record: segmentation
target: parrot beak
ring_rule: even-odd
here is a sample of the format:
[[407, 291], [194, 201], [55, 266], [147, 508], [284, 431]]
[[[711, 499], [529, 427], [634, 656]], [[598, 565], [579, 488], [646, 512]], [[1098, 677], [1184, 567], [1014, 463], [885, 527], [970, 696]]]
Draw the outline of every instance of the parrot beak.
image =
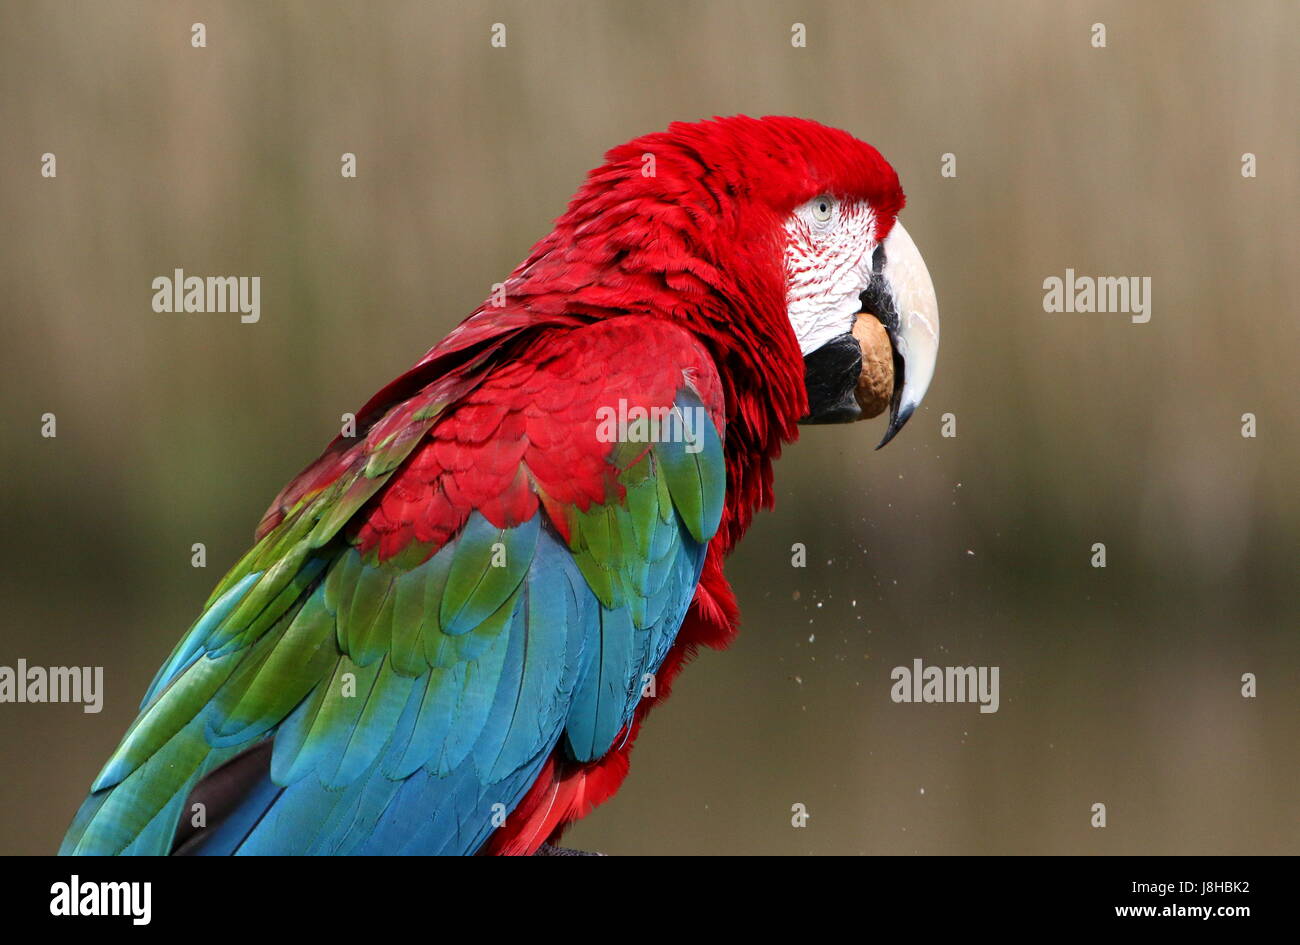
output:
[[[888, 426], [877, 450], [892, 440], [919, 405], [932, 379], [937, 358], [939, 323], [937, 302], [931, 278], [917, 247], [901, 223], [896, 221], [889, 235], [874, 251], [872, 280], [860, 296], [861, 312], [874, 316], [883, 326], [892, 349], [893, 379]], [[805, 379], [810, 411], [800, 422], [810, 424], [850, 422], [866, 418], [855, 394], [862, 371], [863, 351], [854, 333], [843, 333], [805, 356]]]
[[933, 283], [918, 248], [901, 223], [896, 221], [889, 235], [877, 249], [873, 264], [873, 279], [862, 297], [863, 310], [875, 315], [885, 327], [893, 348], [895, 375], [888, 427], [877, 449], [883, 447], [900, 431], [922, 400], [932, 379], [936, 364], [939, 339], [939, 314]]

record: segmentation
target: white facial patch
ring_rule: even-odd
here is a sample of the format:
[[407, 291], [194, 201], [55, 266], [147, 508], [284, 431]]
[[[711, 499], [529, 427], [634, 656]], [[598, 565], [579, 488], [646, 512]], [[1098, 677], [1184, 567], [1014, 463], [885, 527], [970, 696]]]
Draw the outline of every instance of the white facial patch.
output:
[[804, 356], [834, 338], [851, 330], [855, 314], [860, 308], [859, 296], [870, 283], [872, 253], [876, 245], [874, 216], [869, 205], [862, 201], [846, 201], [826, 195], [817, 197], [795, 209], [785, 225], [788, 286], [787, 298], [789, 318]]

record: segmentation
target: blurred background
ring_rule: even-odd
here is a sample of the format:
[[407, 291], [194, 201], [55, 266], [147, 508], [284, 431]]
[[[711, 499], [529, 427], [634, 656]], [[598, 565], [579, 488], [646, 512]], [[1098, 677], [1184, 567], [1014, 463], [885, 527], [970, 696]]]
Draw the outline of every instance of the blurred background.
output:
[[[1297, 6], [1291, 2], [1144, 3], [498, 2], [494, 3], [5, 3], [0, 9], [0, 311], [4, 312], [0, 665], [103, 665], [107, 698], [98, 716], [73, 705], [0, 705], [0, 853], [51, 853], [158, 666], [226, 568], [241, 555], [268, 500], [337, 432], [338, 420], [444, 336], [524, 256], [607, 148], [671, 122], [731, 113], [804, 115], [874, 143], [897, 168], [910, 199], [904, 218], [935, 279], [944, 324], [939, 369], [923, 408], [888, 450], [872, 452], [884, 422], [808, 430], [777, 465], [778, 508], [761, 516], [729, 564], [745, 623], [732, 651], [701, 655], [642, 734], [624, 790], [569, 834], [573, 845], [612, 854], [1300, 853], [1300, 646], [1297, 635], [1300, 415], [1297, 409]], [[892, 703], [889, 671], [913, 661], [1001, 667], [1001, 709]], [[150, 281], [179, 267], [194, 275], [261, 275], [261, 322], [244, 326], [234, 314], [155, 314]], [[1082, 275], [1150, 276], [1154, 303], [1148, 325], [1119, 314], [1045, 314], [1042, 281], [1069, 268]], [[357, 154], [357, 179], [340, 177], [341, 153]], [[208, 569], [191, 568], [192, 543], [207, 544]], [[792, 543], [808, 546], [808, 568], [791, 568]], [[1258, 698], [1241, 697], [1242, 673], [1258, 675]], [[57, 414], [57, 439], [39, 436], [43, 413]], [[57, 155], [57, 179], [39, 175], [44, 152]], [[1091, 567], [1092, 543], [1106, 543], [1107, 568]], [[1091, 828], [1092, 804], [1106, 804], [1108, 827]], [[190, 46], [193, 22], [206, 24], [207, 48]], [[494, 22], [507, 24], [507, 47], [489, 45]], [[792, 23], [806, 24], [807, 48], [791, 47]], [[1257, 415], [1258, 437], [1242, 438], [1242, 414]], [[1244, 152], [1257, 155], [1257, 178], [1242, 178]], [[1091, 46], [1092, 23], [1106, 25], [1106, 49]], [[957, 177], [940, 176], [942, 154], [955, 154]], [[957, 437], [941, 437], [943, 414], [955, 414]], [[811, 819], [791, 827], [796, 802]]]

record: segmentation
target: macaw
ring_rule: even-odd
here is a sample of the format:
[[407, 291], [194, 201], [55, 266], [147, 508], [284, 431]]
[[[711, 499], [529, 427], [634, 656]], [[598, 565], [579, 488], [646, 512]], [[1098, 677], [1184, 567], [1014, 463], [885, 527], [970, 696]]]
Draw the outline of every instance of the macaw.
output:
[[917, 248], [896, 218], [905, 201], [896, 173], [875, 149], [842, 131], [797, 118], [738, 116], [672, 126], [615, 148], [586, 179], [562, 216], [492, 297], [357, 413], [355, 436], [340, 436], [276, 497], [257, 529], [255, 544], [221, 581], [146, 691], [141, 712], [96, 778], [61, 847], [64, 854], [534, 854], [620, 787], [639, 728], [699, 646], [724, 648], [738, 630], [738, 608], [722, 566], [758, 509], [773, 505], [773, 462], [803, 423], [848, 422], [864, 414], [854, 393], [864, 354], [853, 321], [873, 315], [887, 332], [894, 368], [885, 443], [906, 423], [931, 382], [939, 338], [935, 293]]

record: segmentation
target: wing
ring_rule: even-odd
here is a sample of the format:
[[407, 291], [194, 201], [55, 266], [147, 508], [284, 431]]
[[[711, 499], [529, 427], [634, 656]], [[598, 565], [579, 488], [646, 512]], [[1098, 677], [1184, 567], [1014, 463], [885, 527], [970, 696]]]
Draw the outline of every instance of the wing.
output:
[[[523, 796], [555, 748], [580, 761], [608, 752], [632, 717], [646, 675], [655, 672], [675, 638], [694, 592], [708, 542], [719, 525], [725, 489], [720, 388], [710, 357], [687, 333], [655, 319], [627, 317], [518, 335], [510, 347], [462, 357], [456, 368], [420, 386], [386, 408], [367, 405], [365, 435], [352, 445], [336, 443], [276, 500], [256, 545], [217, 587], [204, 612], [162, 667], [135, 722], [100, 774], [62, 846], [65, 853], [294, 853], [466, 853], [476, 851]], [[609, 413], [634, 418], [630, 426], [608, 425]]]

